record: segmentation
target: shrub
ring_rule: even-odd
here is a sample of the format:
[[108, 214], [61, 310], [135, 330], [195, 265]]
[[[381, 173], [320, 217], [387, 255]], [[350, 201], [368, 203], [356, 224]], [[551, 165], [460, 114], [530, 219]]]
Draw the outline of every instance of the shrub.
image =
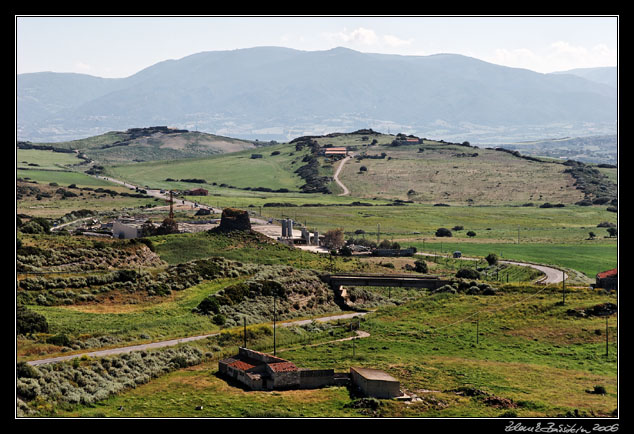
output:
[[414, 270], [420, 273], [428, 273], [428, 267], [426, 262], [422, 260], [416, 260], [415, 263]]
[[16, 373], [18, 378], [39, 378], [40, 374], [38, 370], [25, 362], [19, 362], [16, 366]]
[[60, 334], [47, 338], [46, 342], [54, 345], [61, 346], [65, 346], [67, 347], [71, 345], [71, 341], [70, 338], [66, 335], [62, 333], [60, 333]]
[[47, 333], [49, 330], [48, 322], [44, 316], [38, 313], [32, 311], [23, 306], [19, 305], [18, 304], [16, 312], [16, 333], [18, 334], [39, 333], [37, 332]]
[[213, 320], [214, 324], [221, 326], [225, 324], [226, 322], [226, 317], [222, 314], [217, 314], [213, 317], [212, 322]]
[[494, 265], [498, 263], [498, 257], [495, 253], [491, 253], [485, 258], [490, 267], [491, 266]]
[[470, 268], [462, 268], [456, 273], [456, 277], [460, 278], [473, 279], [479, 279], [481, 278], [480, 274], [477, 270]]
[[449, 229], [445, 228], [438, 228], [435, 233], [436, 237], [451, 237], [452, 235], [451, 231]]

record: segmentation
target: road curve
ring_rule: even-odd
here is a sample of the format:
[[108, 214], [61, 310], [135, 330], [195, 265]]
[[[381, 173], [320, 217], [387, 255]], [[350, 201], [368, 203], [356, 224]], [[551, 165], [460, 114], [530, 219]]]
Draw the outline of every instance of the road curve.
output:
[[[540, 278], [534, 283], [545, 284], [557, 284], [568, 278], [568, 275], [562, 271], [556, 268], [548, 266], [507, 260], [499, 260], [500, 263], [503, 263], [534, 268], [544, 273], [545, 277]], [[440, 256], [433, 254], [420, 252], [416, 255], [429, 256]], [[481, 258], [460, 257], [463, 260], [480, 260]]]
[[[188, 342], [199, 340], [218, 335], [220, 332], [208, 334], [167, 340], [163, 341], [102, 350], [43, 359], [28, 361], [27, 364], [34, 366], [65, 361], [84, 356], [93, 357], [101, 357], [151, 349], [166, 347]], [[365, 315], [369, 312], [356, 312], [304, 320], [300, 320], [281, 323], [277, 324], [282, 327], [288, 327], [307, 324], [313, 321], [324, 322], [340, 319], [346, 319]]]
[[340, 181], [338, 177], [344, 165], [348, 160], [352, 158], [352, 155], [348, 155], [342, 160], [338, 166], [336, 171], [333, 177], [336, 183], [343, 189], [343, 193], [342, 193], [337, 196], [344, 196], [349, 195], [349, 191], [347, 187]]

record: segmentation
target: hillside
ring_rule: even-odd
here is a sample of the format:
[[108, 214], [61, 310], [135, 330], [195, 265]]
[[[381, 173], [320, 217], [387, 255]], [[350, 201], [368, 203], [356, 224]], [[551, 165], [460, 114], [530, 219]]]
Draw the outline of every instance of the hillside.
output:
[[181, 59], [163, 61], [126, 78], [108, 79], [75, 74], [34, 73], [17, 75], [18, 139], [34, 141], [60, 141], [126, 128], [130, 125], [168, 125], [253, 139], [284, 141], [300, 135], [352, 130], [368, 127], [384, 131], [388, 129], [439, 136], [446, 139], [478, 141], [559, 137], [575, 133], [614, 134], [617, 111], [617, 89], [570, 74], [542, 74], [522, 69], [503, 67], [460, 55], [405, 56], [370, 54], [342, 48], [313, 52], [274, 47], [256, 48], [198, 53]]
[[[590, 166], [581, 164], [573, 170], [572, 163], [545, 161], [521, 155], [517, 152], [496, 148], [482, 148], [464, 144], [410, 137], [413, 142], [396, 139], [405, 137], [378, 133], [371, 130], [360, 130], [353, 133], [335, 133], [323, 136], [303, 136], [288, 143], [269, 146], [253, 152], [249, 150], [192, 160], [160, 161], [111, 167], [107, 169], [113, 176], [153, 188], [190, 189], [191, 185], [181, 180], [194, 177], [201, 182], [195, 185], [208, 189], [211, 196], [241, 197], [248, 201], [241, 206], [271, 202], [291, 202], [299, 205], [312, 202], [342, 203], [357, 200], [397, 200], [428, 204], [477, 205], [506, 204], [573, 204], [586, 199], [594, 200], [599, 197], [616, 198], [616, 186], [606, 177]], [[332, 179], [339, 161], [322, 155], [327, 146], [348, 148], [354, 157], [343, 165], [339, 178], [350, 191], [348, 196], [340, 197], [341, 189]], [[319, 193], [317, 198], [305, 193]], [[602, 169], [609, 172], [617, 169]]]
[[100, 164], [123, 164], [135, 162], [189, 158], [234, 152], [246, 149], [254, 149], [258, 144], [253, 142], [199, 132], [160, 126], [141, 128], [131, 128], [124, 131], [113, 131], [90, 137], [71, 141], [50, 143], [42, 143], [18, 142], [18, 149], [35, 149], [54, 150], [60, 152], [69, 152], [74, 151]]

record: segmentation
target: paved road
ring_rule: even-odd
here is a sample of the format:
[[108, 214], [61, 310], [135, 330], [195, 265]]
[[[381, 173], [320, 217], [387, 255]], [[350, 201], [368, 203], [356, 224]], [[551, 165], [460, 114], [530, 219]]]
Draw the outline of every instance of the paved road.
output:
[[[533, 268], [543, 272], [546, 276], [537, 280], [536, 283], [545, 284], [557, 284], [562, 282], [564, 278], [568, 278], [567, 274], [556, 268], [547, 266], [534, 264], [515, 261], [499, 260], [500, 263], [503, 263], [521, 266], [525, 266]], [[481, 260], [481, 258], [462, 257], [459, 259], [466, 260]], [[428, 256], [439, 256], [432, 254], [428, 253], [418, 252], [417, 255]]]
[[[221, 334], [217, 332], [215, 333], [207, 334], [150, 343], [123, 347], [76, 354], [43, 359], [38, 360], [28, 361], [27, 363], [34, 366], [65, 361], [84, 356], [93, 357], [101, 357], [151, 349], [166, 347], [203, 339]], [[313, 321], [324, 322], [340, 319], [346, 319], [366, 315], [368, 312], [358, 312], [354, 313], [343, 314], [305, 320], [302, 320], [279, 323], [279, 326], [286, 327], [309, 324]]]

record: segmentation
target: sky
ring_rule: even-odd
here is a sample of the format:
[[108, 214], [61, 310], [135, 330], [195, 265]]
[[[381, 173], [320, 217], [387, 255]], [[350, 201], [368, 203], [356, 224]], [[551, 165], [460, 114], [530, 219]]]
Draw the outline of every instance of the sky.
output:
[[15, 16], [15, 68], [17, 74], [43, 71], [80, 73], [107, 78], [125, 78], [164, 60], [181, 58], [204, 51], [230, 50], [260, 46], [279, 46], [308, 51], [326, 50], [338, 47], [344, 47], [363, 52], [423, 56], [441, 53], [461, 54], [496, 64], [547, 73], [580, 68], [618, 66], [618, 16], [381, 16], [367, 17], [341, 16], [247, 17], [225, 16]]

